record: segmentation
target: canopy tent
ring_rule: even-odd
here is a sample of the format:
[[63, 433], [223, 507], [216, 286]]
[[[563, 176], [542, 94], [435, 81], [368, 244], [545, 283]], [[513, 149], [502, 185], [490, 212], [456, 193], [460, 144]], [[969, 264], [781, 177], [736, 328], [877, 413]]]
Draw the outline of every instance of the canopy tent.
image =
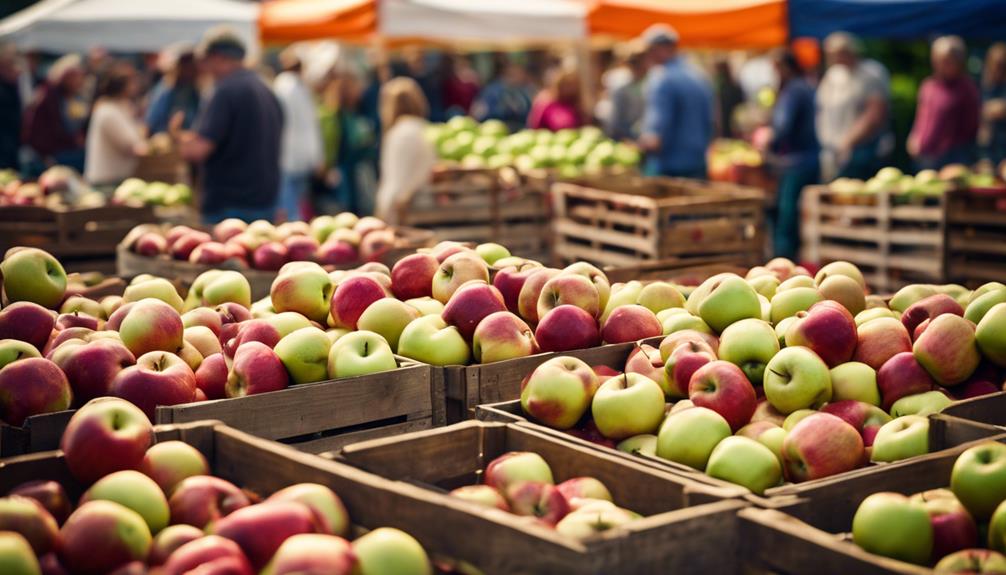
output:
[[98, 46], [112, 51], [133, 52], [158, 52], [166, 46], [182, 42], [197, 43], [206, 31], [217, 25], [226, 24], [245, 40], [253, 51], [257, 45], [256, 21], [258, 17], [258, 4], [238, 0], [43, 0], [38, 3], [7, 18], [0, 22], [0, 39], [14, 41], [20, 49], [59, 52], [83, 51]]
[[646, 28], [655, 23], [663, 23], [673, 26], [678, 32], [683, 46], [728, 49], [768, 48], [784, 44], [788, 36], [787, 10], [785, 0], [591, 0], [588, 22], [589, 33], [593, 36], [622, 40], [638, 37]]
[[1006, 28], [1006, 8], [1002, 0], [789, 0], [790, 31], [792, 36], [822, 38], [835, 31], [845, 31], [870, 38], [913, 39], [927, 38], [939, 34], [955, 34], [968, 38], [1001, 39]]
[[366, 42], [380, 38], [392, 43], [417, 40], [486, 44], [522, 44], [582, 39], [586, 36], [585, 5], [575, 0], [273, 0], [263, 3], [259, 26], [263, 42], [289, 42], [321, 38], [360, 42]]

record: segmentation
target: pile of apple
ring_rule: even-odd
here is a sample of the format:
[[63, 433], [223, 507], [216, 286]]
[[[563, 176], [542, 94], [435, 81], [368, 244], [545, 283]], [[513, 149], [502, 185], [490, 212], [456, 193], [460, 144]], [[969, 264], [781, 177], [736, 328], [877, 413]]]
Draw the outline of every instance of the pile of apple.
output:
[[938, 171], [929, 169], [919, 171], [915, 176], [909, 175], [894, 167], [886, 167], [879, 170], [875, 176], [865, 181], [848, 178], [838, 178], [829, 184], [829, 191], [852, 203], [859, 203], [858, 200], [870, 201], [871, 196], [884, 192], [892, 194], [896, 201], [903, 202], [930, 197], [940, 197], [947, 192], [954, 189], [983, 188], [1004, 188], [1003, 184], [992, 172], [973, 170], [961, 164], [951, 164]]
[[888, 557], [922, 565], [934, 565], [936, 573], [1006, 573], [1006, 462], [1006, 444], [988, 442], [971, 447], [959, 455], [953, 466], [948, 489], [934, 489], [906, 497], [902, 493], [888, 492], [873, 493], [861, 502], [853, 518], [852, 533], [854, 542], [867, 551]]
[[18, 173], [12, 170], [0, 171], [0, 206], [43, 206], [52, 209], [64, 209], [68, 207], [89, 208], [99, 207], [108, 203], [105, 195], [92, 189], [74, 169], [64, 166], [53, 166], [41, 174], [35, 183], [23, 181]]
[[177, 440], [152, 444], [153, 428], [144, 414], [126, 401], [100, 398], [85, 405], [70, 419], [61, 444], [66, 465], [80, 485], [87, 487], [74, 509], [66, 487], [52, 480], [36, 480], [16, 487], [0, 500], [0, 571], [6, 575], [37, 575], [41, 573], [68, 573], [74, 575], [161, 573], [168, 575], [194, 574], [267, 575], [322, 573], [333, 575], [356, 573], [432, 574], [430, 561], [421, 545], [409, 535], [394, 528], [378, 528], [350, 542], [351, 521], [344, 504], [330, 488], [316, 483], [295, 484], [262, 498], [212, 474], [205, 458], [196, 448]]
[[120, 204], [133, 204], [170, 207], [187, 205], [191, 203], [193, 198], [192, 191], [188, 185], [180, 183], [172, 184], [157, 181], [147, 182], [139, 178], [128, 178], [115, 189], [112, 198], [113, 203]]
[[[914, 285], [901, 290], [888, 302], [866, 294], [861, 272], [848, 262], [827, 264], [814, 278], [786, 260], [773, 260], [767, 266], [752, 268], [745, 279], [732, 273], [713, 276], [692, 291], [682, 306], [657, 313], [666, 336], [658, 347], [640, 344], [629, 356], [622, 374], [609, 368], [594, 368], [567, 355], [551, 359], [529, 374], [522, 385], [521, 407], [533, 420], [625, 451], [652, 454], [741, 485], [759, 494], [785, 480], [799, 482], [835, 475], [874, 462], [896, 461], [928, 452], [928, 414], [938, 412], [954, 400], [1001, 390], [1006, 364], [1006, 286], [994, 282], [971, 292], [959, 286]], [[612, 288], [611, 302], [633, 297], [643, 287], [636, 281]]]
[[592, 477], [574, 477], [556, 485], [551, 468], [539, 454], [532, 452], [508, 452], [491, 461], [483, 474], [483, 483], [456, 488], [449, 494], [485, 507], [498, 509], [531, 518], [545, 525], [555, 528], [557, 532], [579, 539], [585, 538], [641, 518], [639, 514], [616, 506], [609, 490], [601, 481]]
[[275, 226], [264, 219], [248, 223], [238, 219], [228, 219], [218, 223], [209, 233], [182, 225], [175, 226], [166, 231], [157, 226], [141, 225], [131, 231], [123, 241], [124, 245], [133, 252], [146, 257], [168, 256], [172, 259], [207, 265], [218, 265], [231, 260], [240, 266], [261, 270], [276, 271], [289, 262], [302, 261], [313, 262], [328, 266], [343, 266], [368, 261], [375, 261], [396, 245], [397, 237], [394, 229], [378, 218], [368, 216], [360, 218], [347, 211], [334, 216], [326, 215], [318, 216], [309, 223], [301, 221], [288, 222]]

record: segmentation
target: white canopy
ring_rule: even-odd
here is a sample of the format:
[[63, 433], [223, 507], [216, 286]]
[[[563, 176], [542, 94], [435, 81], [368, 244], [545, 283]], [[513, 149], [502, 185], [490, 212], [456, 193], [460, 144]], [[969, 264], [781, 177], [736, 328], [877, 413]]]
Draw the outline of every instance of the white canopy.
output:
[[585, 6], [579, 2], [566, 0], [384, 0], [379, 3], [380, 32], [388, 38], [433, 38], [443, 40], [495, 43], [580, 39], [586, 36]]
[[134, 52], [156, 52], [167, 46], [182, 42], [196, 44], [207, 30], [219, 25], [228, 25], [249, 44], [249, 51], [256, 51], [258, 43], [257, 23], [258, 4], [239, 0], [44, 0], [1, 21], [0, 39], [14, 42], [19, 49], [55, 52], [81, 52], [93, 47], [102, 47], [111, 51]]

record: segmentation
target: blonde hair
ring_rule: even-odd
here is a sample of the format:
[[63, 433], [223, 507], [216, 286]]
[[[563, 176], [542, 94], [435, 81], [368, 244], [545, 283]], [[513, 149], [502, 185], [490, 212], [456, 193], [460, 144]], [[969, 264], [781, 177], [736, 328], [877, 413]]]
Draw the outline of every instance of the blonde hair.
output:
[[966, 58], [966, 47], [964, 41], [958, 36], [948, 35], [936, 39], [933, 43], [931, 48], [932, 54], [938, 57], [948, 56], [960, 62], [964, 62]]
[[402, 116], [413, 116], [425, 119], [428, 114], [428, 103], [418, 84], [413, 79], [406, 77], [396, 77], [385, 84], [380, 90], [379, 113], [383, 130], [389, 130]]
[[83, 72], [83, 65], [81, 55], [72, 53], [63, 56], [56, 60], [50, 67], [47, 73], [47, 81], [52, 85], [60, 84], [67, 75], [72, 72]]

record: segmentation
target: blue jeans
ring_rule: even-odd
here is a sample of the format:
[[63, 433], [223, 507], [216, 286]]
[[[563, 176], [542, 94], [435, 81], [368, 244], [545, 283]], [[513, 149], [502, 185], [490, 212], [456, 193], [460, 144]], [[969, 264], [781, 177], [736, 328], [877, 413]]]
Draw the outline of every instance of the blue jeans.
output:
[[307, 196], [310, 185], [310, 174], [306, 173], [294, 173], [284, 172], [282, 176], [277, 210], [283, 212], [287, 221], [303, 220], [303, 203]]
[[817, 183], [819, 176], [819, 166], [816, 155], [784, 169], [780, 175], [773, 230], [773, 243], [775, 256], [788, 258], [795, 261], [799, 254], [799, 246], [800, 196], [802, 189], [806, 186]]
[[269, 221], [273, 221], [275, 214], [275, 209], [271, 207], [267, 208], [232, 207], [212, 212], [204, 212], [202, 215], [203, 222], [208, 225], [217, 223], [229, 218], [235, 218], [240, 219], [246, 222], [250, 222], [261, 219]]

